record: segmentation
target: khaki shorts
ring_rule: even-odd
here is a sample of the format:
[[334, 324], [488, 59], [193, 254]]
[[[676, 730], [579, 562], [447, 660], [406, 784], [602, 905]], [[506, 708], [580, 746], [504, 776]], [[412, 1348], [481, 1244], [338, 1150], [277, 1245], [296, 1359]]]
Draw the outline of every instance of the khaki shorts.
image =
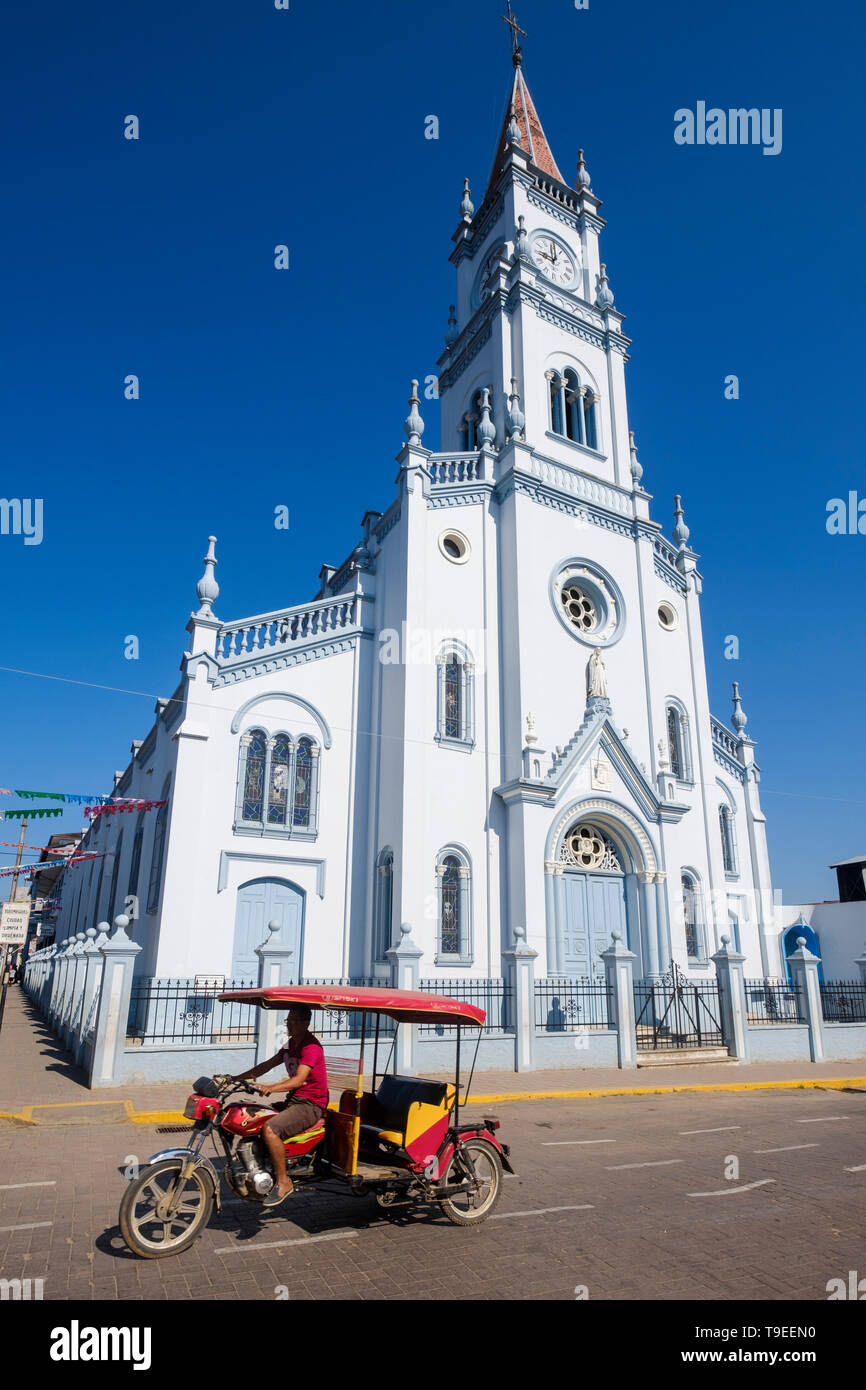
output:
[[267, 1120], [265, 1127], [284, 1140], [293, 1137], [316, 1125], [325, 1113], [322, 1107], [312, 1102], [302, 1099], [289, 1099], [282, 1112]]

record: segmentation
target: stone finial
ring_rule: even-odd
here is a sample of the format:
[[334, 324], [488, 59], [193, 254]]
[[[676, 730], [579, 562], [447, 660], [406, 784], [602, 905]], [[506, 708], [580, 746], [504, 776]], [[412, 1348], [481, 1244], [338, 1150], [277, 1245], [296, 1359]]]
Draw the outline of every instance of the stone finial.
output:
[[721, 934], [721, 941], [722, 947], [726, 952], [731, 940], [728, 934]]
[[273, 936], [281, 930], [282, 922], [277, 919], [271, 919], [267, 924], [267, 929], [271, 936]]
[[614, 303], [614, 295], [609, 285], [605, 263], [601, 263], [598, 278], [597, 303], [600, 308], [605, 309], [612, 307]]
[[467, 177], [464, 181], [464, 187], [460, 207], [461, 217], [468, 222], [472, 220], [475, 212], [475, 208], [470, 195], [470, 182]]
[[589, 190], [591, 182], [590, 175], [585, 162], [583, 149], [579, 149], [578, 154], [577, 169], [576, 186], [580, 191]]
[[420, 445], [425, 426], [419, 410], [420, 400], [418, 394], [418, 387], [419, 383], [417, 379], [413, 379], [411, 383], [411, 394], [409, 400], [410, 412], [403, 423], [410, 445]]
[[481, 414], [477, 429], [477, 436], [481, 448], [494, 446], [496, 435], [496, 427], [491, 417], [490, 394], [490, 389], [486, 387], [481, 390], [481, 401], [480, 406]]
[[731, 723], [734, 729], [741, 735], [748, 721], [747, 717], [742, 708], [738, 682], [732, 682], [733, 694], [733, 703], [734, 707], [731, 719]]
[[666, 769], [669, 765], [669, 761], [666, 755], [666, 749], [663, 739], [659, 739], [657, 747], [659, 756], [658, 763], [660, 770]]
[[220, 591], [213, 572], [217, 562], [214, 550], [217, 538], [211, 535], [208, 539], [208, 550], [204, 560], [205, 570], [203, 575], [196, 585], [196, 592], [200, 606], [196, 617], [212, 617], [212, 607], [218, 598]]
[[526, 929], [524, 925], [520, 923], [514, 924], [513, 933], [514, 939], [516, 944], [519, 945], [526, 941]]
[[510, 114], [510, 120], [507, 129], [507, 134], [508, 142], [513, 145], [520, 145], [522, 137], [519, 125], [517, 119], [514, 104], [512, 103]]
[[630, 455], [630, 462], [631, 474], [635, 488], [640, 487], [642, 476], [644, 471], [638, 459], [634, 431], [630, 430], [629, 433]]
[[681, 502], [681, 495], [677, 494], [675, 497], [675, 524], [673, 534], [680, 550], [684, 550], [688, 541], [690, 535], [690, 531], [684, 520], [684, 514]]
[[528, 254], [527, 241], [527, 234], [524, 214], [518, 215], [518, 224], [515, 245], [515, 259], [525, 258]]
[[446, 347], [451, 348], [458, 337], [458, 328], [455, 313], [455, 305], [449, 306], [449, 316], [445, 339]]
[[535, 716], [529, 711], [526, 717], [526, 724], [525, 743], [530, 746], [534, 744], [539, 740], [535, 730]]
[[521, 401], [517, 389], [517, 378], [511, 378], [511, 393], [509, 397], [509, 406], [507, 414], [507, 434], [509, 439], [524, 440], [525, 416], [521, 408]]

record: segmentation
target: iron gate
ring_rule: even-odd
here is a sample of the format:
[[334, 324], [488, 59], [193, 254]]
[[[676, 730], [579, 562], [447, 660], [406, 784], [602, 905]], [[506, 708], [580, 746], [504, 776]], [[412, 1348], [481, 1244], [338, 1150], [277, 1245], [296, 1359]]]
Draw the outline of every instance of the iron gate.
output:
[[673, 961], [667, 973], [657, 979], [637, 982], [634, 987], [637, 1043], [638, 1050], [683, 1049], [724, 1046], [720, 992], [717, 980], [690, 981]]

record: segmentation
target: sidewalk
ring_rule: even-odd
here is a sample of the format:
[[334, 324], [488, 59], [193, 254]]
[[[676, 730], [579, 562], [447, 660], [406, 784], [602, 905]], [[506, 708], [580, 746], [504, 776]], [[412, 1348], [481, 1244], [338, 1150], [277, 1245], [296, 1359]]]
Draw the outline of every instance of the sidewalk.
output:
[[[12, 986], [8, 992], [4, 1023], [0, 1039], [0, 1123], [80, 1124], [137, 1122], [151, 1124], [179, 1121], [194, 1073], [186, 1080], [91, 1092], [84, 1075], [54, 1037], [23, 991]], [[622, 1070], [607, 1068], [545, 1070], [518, 1074], [511, 1072], [480, 1072], [474, 1076], [469, 1105], [490, 1105], [511, 1101], [637, 1094], [659, 1094], [678, 1090], [723, 1092], [796, 1087], [866, 1088], [866, 1058], [856, 1061], [815, 1064], [795, 1063], [766, 1063], [743, 1066], [710, 1064]]]

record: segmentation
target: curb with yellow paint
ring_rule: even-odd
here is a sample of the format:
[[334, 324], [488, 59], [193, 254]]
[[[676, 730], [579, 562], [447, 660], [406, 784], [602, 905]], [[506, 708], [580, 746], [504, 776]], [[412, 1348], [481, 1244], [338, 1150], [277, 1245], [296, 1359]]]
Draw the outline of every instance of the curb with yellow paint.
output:
[[[471, 1097], [465, 1104], [471, 1106], [485, 1106], [510, 1102], [564, 1100], [691, 1093], [738, 1092], [784, 1089], [817, 1089], [840, 1090], [866, 1087], [866, 1077], [850, 1077], [760, 1081], [728, 1083], [693, 1083], [677, 1085], [646, 1087], [622, 1087], [498, 1093]], [[182, 1112], [166, 1110], [135, 1110], [130, 1100], [118, 1098], [114, 1100], [28, 1105], [18, 1112], [0, 1111], [0, 1120], [22, 1126], [40, 1126], [46, 1122], [33, 1113], [39, 1111], [74, 1110], [110, 1106], [123, 1112], [124, 1122], [143, 1125], [182, 1124], [187, 1123]]]

